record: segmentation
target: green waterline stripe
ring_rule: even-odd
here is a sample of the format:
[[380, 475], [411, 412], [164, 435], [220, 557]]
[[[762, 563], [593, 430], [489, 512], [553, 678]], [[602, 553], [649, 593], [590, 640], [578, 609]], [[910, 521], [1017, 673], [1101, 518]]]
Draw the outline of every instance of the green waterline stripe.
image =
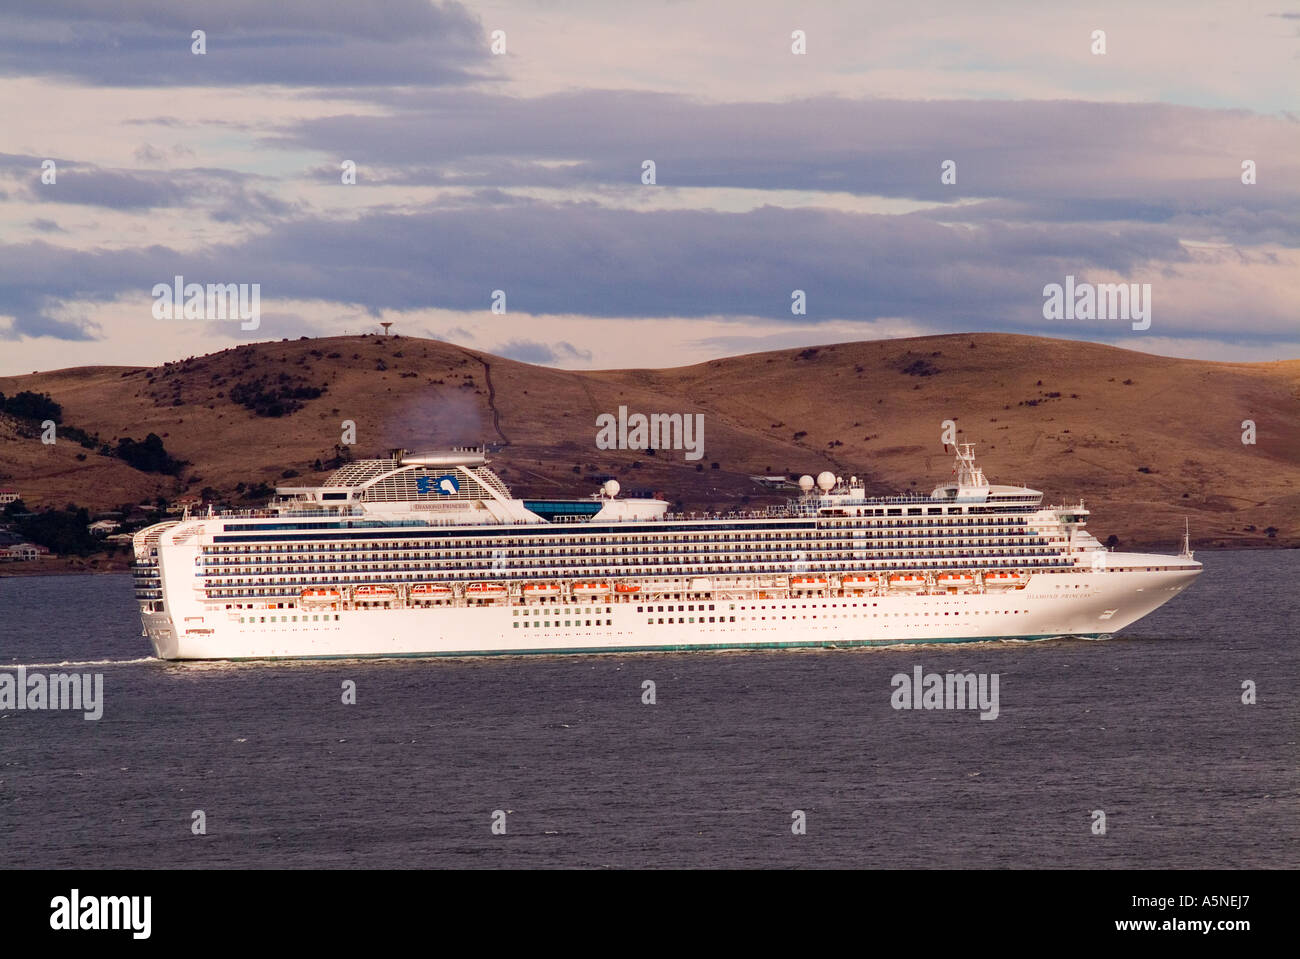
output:
[[240, 657], [221, 657], [217, 659], [168, 660], [178, 662], [327, 660], [440, 658], [490, 656], [515, 656], [708, 651], [719, 650], [754, 650], [814, 648], [835, 649], [863, 647], [1017, 641], [1039, 641], [1062, 638], [1096, 639], [1106, 634], [1066, 634], [1055, 633], [1027, 636], [967, 637], [872, 640], [768, 642], [689, 644], [616, 647], [576, 647], [513, 649], [473, 651], [434, 651], [420, 652]]

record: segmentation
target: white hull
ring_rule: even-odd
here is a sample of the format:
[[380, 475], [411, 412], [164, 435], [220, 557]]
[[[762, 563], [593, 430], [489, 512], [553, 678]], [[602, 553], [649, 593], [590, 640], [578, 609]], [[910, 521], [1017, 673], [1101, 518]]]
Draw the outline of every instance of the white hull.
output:
[[[1110, 635], [1144, 616], [1181, 592], [1200, 573], [1200, 564], [1164, 556], [1111, 554], [1118, 568], [1032, 575], [1024, 588], [922, 595], [907, 593], [813, 598], [666, 600], [635, 599], [616, 602], [577, 599], [569, 606], [458, 606], [387, 609], [202, 609], [143, 614], [144, 630], [159, 657], [169, 659], [330, 658], [629, 651], [875, 645]], [[1149, 571], [1132, 567], [1149, 563], [1162, 568]]]

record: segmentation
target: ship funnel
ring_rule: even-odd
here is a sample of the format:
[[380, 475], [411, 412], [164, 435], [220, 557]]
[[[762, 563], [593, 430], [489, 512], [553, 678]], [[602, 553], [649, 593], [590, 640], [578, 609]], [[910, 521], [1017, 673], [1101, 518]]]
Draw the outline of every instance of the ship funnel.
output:
[[433, 451], [418, 453], [405, 453], [399, 457], [402, 465], [410, 465], [440, 467], [465, 466], [480, 466], [485, 465], [487, 461], [486, 456], [482, 449], [472, 450], [459, 450]]

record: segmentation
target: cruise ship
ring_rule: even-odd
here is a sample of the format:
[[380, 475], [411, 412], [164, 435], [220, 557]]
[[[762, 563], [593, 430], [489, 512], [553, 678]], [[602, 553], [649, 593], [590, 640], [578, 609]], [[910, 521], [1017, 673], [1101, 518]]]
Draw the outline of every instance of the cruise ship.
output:
[[1185, 541], [1180, 556], [1109, 551], [1086, 528], [1090, 512], [1080, 503], [1047, 507], [1036, 489], [989, 483], [968, 444], [958, 447], [951, 479], [927, 495], [867, 496], [863, 481], [826, 472], [800, 478], [799, 492], [780, 508], [719, 514], [672, 514], [658, 497], [622, 497], [614, 479], [589, 498], [533, 500], [515, 498], [478, 448], [412, 454], [404, 450], [342, 466], [320, 486], [281, 487], [265, 509], [189, 515], [143, 529], [134, 536], [134, 578], [144, 631], [158, 657], [170, 660], [310, 658], [830, 647], [1108, 636], [1141, 618], [1183, 591], [1201, 571]]

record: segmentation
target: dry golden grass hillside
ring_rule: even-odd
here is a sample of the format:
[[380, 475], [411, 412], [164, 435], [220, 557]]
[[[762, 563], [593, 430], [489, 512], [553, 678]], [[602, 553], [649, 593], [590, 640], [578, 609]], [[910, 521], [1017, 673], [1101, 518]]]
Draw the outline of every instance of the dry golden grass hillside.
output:
[[[1172, 359], [1092, 344], [1004, 334], [969, 334], [842, 344], [748, 355], [672, 369], [571, 372], [530, 365], [435, 341], [399, 336], [340, 337], [254, 344], [152, 368], [79, 368], [0, 379], [0, 393], [46, 392], [64, 407], [63, 423], [109, 441], [157, 433], [171, 454], [190, 463], [178, 478], [141, 472], [65, 439], [51, 446], [18, 435], [14, 422], [0, 418], [0, 486], [17, 487], [29, 505], [81, 504], [96, 509], [210, 489], [232, 498], [237, 484], [295, 485], [325, 478], [313, 465], [336, 456], [344, 419], [357, 423], [357, 458], [387, 450], [485, 442], [499, 446], [492, 463], [521, 496], [577, 496], [593, 491], [597, 478], [612, 473], [628, 489], [660, 490], [687, 510], [774, 501], [748, 475], [835, 471], [864, 477], [873, 491], [924, 490], [949, 478], [951, 454], [941, 443], [942, 421], [953, 419], [994, 482], [1024, 483], [1045, 492], [1048, 502], [1086, 501], [1099, 537], [1114, 533], [1124, 545], [1173, 545], [1188, 517], [1195, 545], [1296, 545], [1300, 534], [1300, 362], [1222, 363]], [[596, 417], [622, 406], [642, 413], [704, 413], [705, 447], [701, 471], [680, 452], [598, 451]], [[234, 399], [260, 395], [262, 407], [285, 395], [302, 408], [278, 417], [261, 416]], [[1256, 423], [1257, 444], [1242, 444], [1243, 420]]]

